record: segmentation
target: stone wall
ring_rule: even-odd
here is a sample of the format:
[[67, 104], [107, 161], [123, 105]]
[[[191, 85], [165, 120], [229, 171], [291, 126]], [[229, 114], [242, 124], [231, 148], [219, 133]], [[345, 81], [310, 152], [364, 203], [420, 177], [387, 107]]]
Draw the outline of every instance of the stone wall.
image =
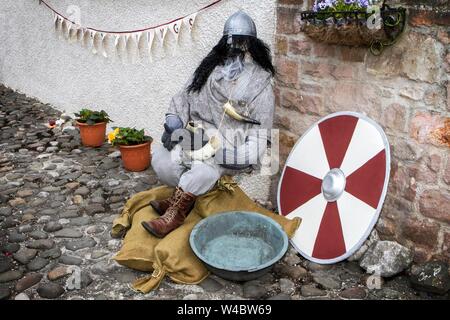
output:
[[[280, 150], [282, 161], [286, 158], [295, 142], [306, 129], [323, 116], [333, 112], [347, 110], [365, 113], [384, 128], [390, 141], [392, 157], [391, 174], [388, 194], [377, 228], [383, 239], [393, 239], [415, 249], [415, 261], [420, 262], [432, 259], [450, 260], [450, 84], [449, 80], [450, 66], [450, 8], [447, 0], [426, 1], [422, 0], [387, 1], [388, 4], [400, 4], [408, 8], [409, 20], [405, 32], [397, 44], [389, 48], [379, 57], [373, 56], [367, 49], [333, 46], [314, 42], [300, 31], [300, 11], [308, 8], [312, 4], [305, 0], [278, 0], [277, 10], [276, 59], [278, 75], [276, 91], [277, 100], [276, 125], [280, 130]], [[271, 193], [275, 196], [278, 179], [274, 179]]]

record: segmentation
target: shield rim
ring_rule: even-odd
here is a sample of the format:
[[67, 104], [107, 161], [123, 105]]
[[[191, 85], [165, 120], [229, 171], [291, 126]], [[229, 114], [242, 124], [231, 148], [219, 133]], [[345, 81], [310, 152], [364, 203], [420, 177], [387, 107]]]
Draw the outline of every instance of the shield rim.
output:
[[391, 167], [391, 163], [390, 146], [386, 134], [381, 126], [376, 122], [367, 116], [361, 113], [350, 111], [339, 111], [323, 117], [310, 126], [307, 130], [297, 141], [293, 147], [286, 161], [278, 184], [277, 193], [277, 202], [278, 214], [281, 215], [280, 204], [280, 191], [287, 164], [291, 158], [292, 152], [309, 132], [316, 126], [322, 122], [337, 116], [346, 115], [354, 116], [367, 121], [374, 126], [381, 135], [386, 153], [386, 165], [385, 180], [380, 198], [373, 218], [366, 231], [358, 242], [344, 254], [338, 257], [331, 259], [318, 259], [310, 256], [298, 248], [291, 238], [289, 241], [299, 254], [300, 253], [305, 258], [315, 263], [322, 264], [333, 264], [344, 260], [351, 256], [362, 246], [369, 236], [378, 220], [387, 194]]

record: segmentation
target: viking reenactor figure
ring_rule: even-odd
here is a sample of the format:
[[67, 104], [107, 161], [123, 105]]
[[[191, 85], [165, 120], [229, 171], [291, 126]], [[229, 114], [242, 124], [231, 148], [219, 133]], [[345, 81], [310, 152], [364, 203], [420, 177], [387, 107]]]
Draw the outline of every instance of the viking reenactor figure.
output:
[[160, 217], [154, 220], [142, 223], [145, 229], [157, 237], [163, 237], [181, 225], [192, 208], [197, 197], [208, 192], [222, 175], [234, 175], [256, 168], [266, 151], [268, 135], [273, 123], [274, 97], [272, 81], [275, 71], [271, 61], [270, 48], [258, 38], [255, 23], [246, 13], [239, 11], [231, 16], [225, 24], [223, 36], [219, 42], [203, 60], [183, 90], [173, 97], [166, 117], [162, 139], [163, 146], [154, 149], [152, 157], [152, 166], [162, 183], [176, 188], [171, 198], [158, 201], [151, 201], [151, 205]]

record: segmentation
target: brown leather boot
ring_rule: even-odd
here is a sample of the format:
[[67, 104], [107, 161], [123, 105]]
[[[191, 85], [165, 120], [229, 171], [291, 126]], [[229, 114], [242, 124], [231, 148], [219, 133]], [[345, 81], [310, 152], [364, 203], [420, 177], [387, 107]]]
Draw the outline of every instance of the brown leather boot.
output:
[[173, 204], [167, 209], [164, 215], [157, 219], [146, 222], [142, 222], [142, 226], [150, 233], [159, 238], [162, 238], [172, 231], [180, 226], [184, 221], [186, 217], [191, 210], [194, 204], [197, 197], [190, 193], [184, 192], [180, 187], [175, 190], [174, 200]]
[[169, 207], [175, 202], [176, 189], [171, 196], [169, 198], [161, 200], [154, 200], [150, 202], [150, 204], [155, 211], [161, 216], [164, 215], [164, 214]]

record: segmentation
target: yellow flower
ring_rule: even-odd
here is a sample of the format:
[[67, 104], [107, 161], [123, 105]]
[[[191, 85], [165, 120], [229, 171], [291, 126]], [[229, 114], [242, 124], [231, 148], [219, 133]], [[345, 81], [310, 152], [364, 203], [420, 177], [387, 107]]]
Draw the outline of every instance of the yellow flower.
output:
[[120, 130], [121, 129], [117, 128], [116, 129], [108, 134], [108, 141], [110, 144], [114, 141], [117, 134], [118, 134]]

